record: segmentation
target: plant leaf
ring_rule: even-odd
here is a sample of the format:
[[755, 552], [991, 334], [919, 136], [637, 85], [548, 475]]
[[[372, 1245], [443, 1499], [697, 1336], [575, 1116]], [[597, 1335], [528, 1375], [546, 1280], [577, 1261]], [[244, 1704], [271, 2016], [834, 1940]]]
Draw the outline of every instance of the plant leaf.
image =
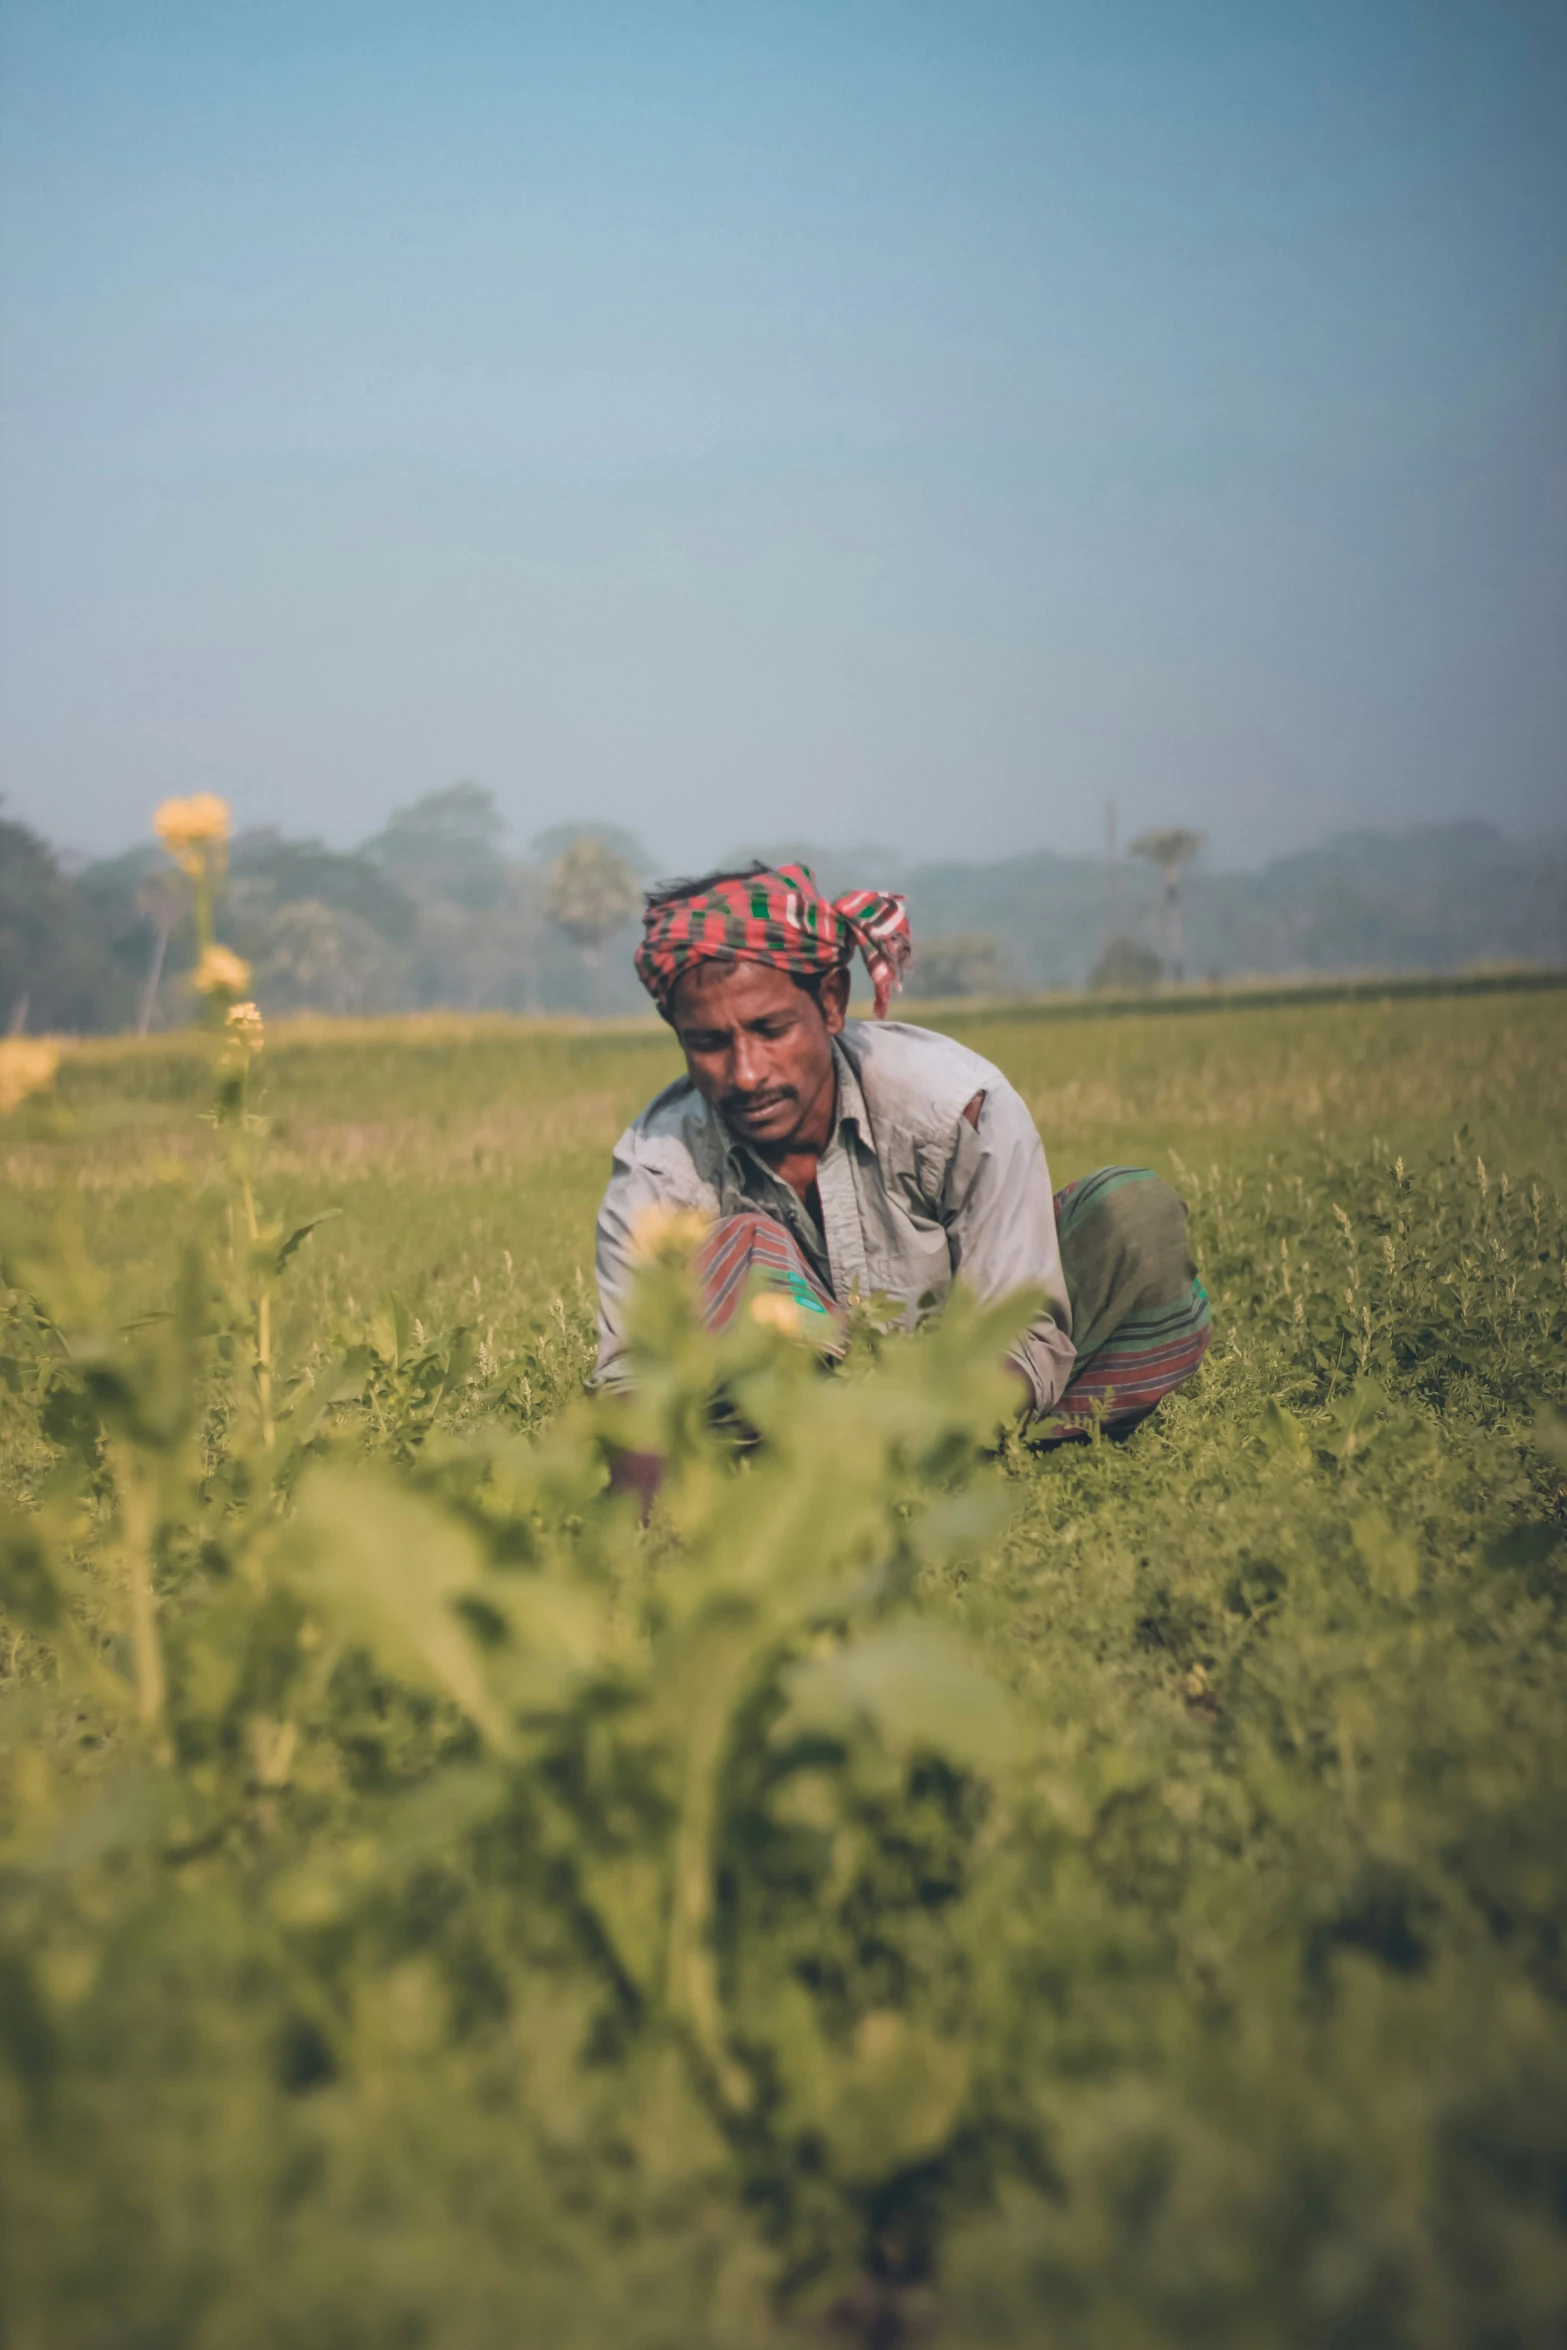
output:
[[1003, 1768], [1015, 1750], [1015, 1730], [1006, 1694], [975, 1665], [956, 1641], [930, 1625], [913, 1622], [893, 1625], [848, 1643], [827, 1657], [793, 1667], [783, 1676], [789, 1703], [772, 1736], [776, 1745], [813, 1733], [841, 1737], [868, 1723], [892, 1752], [903, 1755], [923, 1748], [985, 1773]]
[[283, 1542], [283, 1561], [302, 1596], [331, 1615], [345, 1635], [361, 1643], [388, 1672], [451, 1697], [498, 1752], [509, 1752], [514, 1743], [511, 1727], [485, 1679], [478, 1649], [450, 1603], [480, 1582], [484, 1565], [476, 1538], [463, 1524], [424, 1498], [370, 1472], [323, 1466], [301, 1481], [296, 1518]]
[[274, 1260], [275, 1271], [281, 1273], [311, 1233], [323, 1224], [340, 1216], [343, 1211], [337, 1207], [331, 1207], [318, 1213], [293, 1229], [277, 1248]]

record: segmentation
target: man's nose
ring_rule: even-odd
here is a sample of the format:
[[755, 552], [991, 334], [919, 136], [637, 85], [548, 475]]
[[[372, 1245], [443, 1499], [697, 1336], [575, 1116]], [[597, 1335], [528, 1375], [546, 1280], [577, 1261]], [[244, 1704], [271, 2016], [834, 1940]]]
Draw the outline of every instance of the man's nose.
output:
[[766, 1052], [761, 1040], [741, 1034], [734, 1042], [731, 1062], [733, 1087], [736, 1092], [746, 1094], [758, 1090], [766, 1081]]

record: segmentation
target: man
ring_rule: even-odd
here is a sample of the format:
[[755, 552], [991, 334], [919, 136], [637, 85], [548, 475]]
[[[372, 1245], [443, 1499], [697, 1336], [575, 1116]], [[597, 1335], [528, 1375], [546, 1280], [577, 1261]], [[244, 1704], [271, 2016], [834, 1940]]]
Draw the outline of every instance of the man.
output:
[[[986, 1301], [1026, 1288], [1044, 1292], [1044, 1306], [1010, 1353], [1023, 1419], [1043, 1438], [1128, 1430], [1197, 1367], [1209, 1342], [1209, 1308], [1189, 1253], [1184, 1205], [1148, 1170], [1105, 1169], [1053, 1197], [1044, 1150], [1027, 1107], [999, 1070], [953, 1039], [884, 1017], [911, 948], [904, 900], [865, 890], [828, 902], [804, 865], [756, 866], [650, 892], [636, 969], [685, 1051], [687, 1075], [657, 1096], [619, 1140], [598, 1223], [599, 1385], [628, 1386], [625, 1310], [640, 1232], [661, 1210], [697, 1211], [708, 1230], [697, 1259], [704, 1315], [717, 1327], [731, 1317], [752, 1274], [789, 1297], [800, 1316], [820, 1316], [827, 1341], [854, 1300], [891, 1297], [910, 1328], [962, 1278]], [[847, 1020], [850, 962], [858, 949], [875, 986], [873, 1021]]]

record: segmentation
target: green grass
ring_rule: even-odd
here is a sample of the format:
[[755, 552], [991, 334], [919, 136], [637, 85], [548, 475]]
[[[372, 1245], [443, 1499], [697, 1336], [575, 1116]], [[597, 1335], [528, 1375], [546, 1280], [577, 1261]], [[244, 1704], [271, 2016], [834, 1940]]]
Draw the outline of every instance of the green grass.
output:
[[[288, 1214], [337, 1205], [345, 1221], [312, 1247], [307, 1278], [313, 1303], [339, 1306], [394, 1284], [438, 1312], [457, 1313], [476, 1273], [488, 1294], [513, 1256], [513, 1306], [537, 1305], [591, 1275], [593, 1217], [612, 1141], [647, 1098], [680, 1071], [673, 1039], [657, 1024], [607, 1029], [439, 1016], [421, 1020], [280, 1028], [268, 1055], [269, 1183]], [[1057, 1184], [1111, 1160], [1255, 1172], [1301, 1151], [1364, 1151], [1379, 1139], [1407, 1157], [1447, 1148], [1460, 1128], [1490, 1165], [1567, 1190], [1567, 1005], [1557, 992], [1529, 995], [1176, 1013], [1070, 1022], [945, 1013], [941, 1024], [1005, 1069], [1035, 1111]], [[178, 1168], [193, 1176], [215, 1150], [195, 1120], [210, 1084], [200, 1041], [87, 1044], [68, 1059], [57, 1096], [71, 1129], [56, 1141], [50, 1112], [23, 1113], [0, 1175], [17, 1188], [45, 1187], [69, 1173], [91, 1199], [96, 1245], [128, 1265], [165, 1237], [178, 1195], [167, 1179]]]
[[[865, 2343], [1545, 2346], [1567, 2329], [1567, 1268], [1567, 998], [1549, 991], [1074, 1019], [941, 1015], [1029, 1099], [1059, 1182], [1112, 1159], [1170, 1172], [1188, 1197], [1217, 1332], [1204, 1373], [1133, 1441], [957, 1468], [994, 1339], [953, 1326], [949, 1353], [896, 1345], [828, 1388], [773, 1357], [731, 1367], [767, 1440], [750, 1468], [727, 1467], [691, 1407], [712, 1367], [658, 1301], [678, 1467], [668, 1522], [644, 1537], [596, 1493], [604, 1428], [575, 1398], [590, 1357], [592, 1219], [614, 1135], [678, 1064], [665, 1031], [449, 1020], [280, 1031], [269, 1048], [262, 1191], [284, 1225], [332, 1208], [279, 1283], [282, 1443], [269, 1466], [243, 1398], [232, 1294], [99, 1348], [88, 1332], [168, 1308], [193, 1233], [221, 1260], [223, 1131], [201, 1124], [211, 1069], [198, 1040], [82, 1047], [0, 1143], [11, 1204], [7, 1475], [0, 1911], [0, 2249], [7, 2349], [156, 2344]], [[136, 1722], [129, 1538], [144, 1493], [168, 1674], [165, 1739]], [[448, 1555], [471, 1584], [472, 1666], [452, 1659], [418, 1598]], [[514, 1753], [526, 1674], [580, 1655]], [[77, 1331], [78, 1370], [54, 1372], [32, 1293]]]

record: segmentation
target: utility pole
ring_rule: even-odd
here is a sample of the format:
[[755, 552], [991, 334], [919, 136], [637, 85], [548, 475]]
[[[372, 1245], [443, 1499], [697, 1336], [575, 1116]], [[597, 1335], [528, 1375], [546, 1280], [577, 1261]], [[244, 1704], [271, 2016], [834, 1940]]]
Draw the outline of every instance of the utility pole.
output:
[[1105, 945], [1106, 949], [1121, 933], [1119, 894], [1118, 830], [1116, 801], [1113, 793], [1107, 803], [1106, 828]]

